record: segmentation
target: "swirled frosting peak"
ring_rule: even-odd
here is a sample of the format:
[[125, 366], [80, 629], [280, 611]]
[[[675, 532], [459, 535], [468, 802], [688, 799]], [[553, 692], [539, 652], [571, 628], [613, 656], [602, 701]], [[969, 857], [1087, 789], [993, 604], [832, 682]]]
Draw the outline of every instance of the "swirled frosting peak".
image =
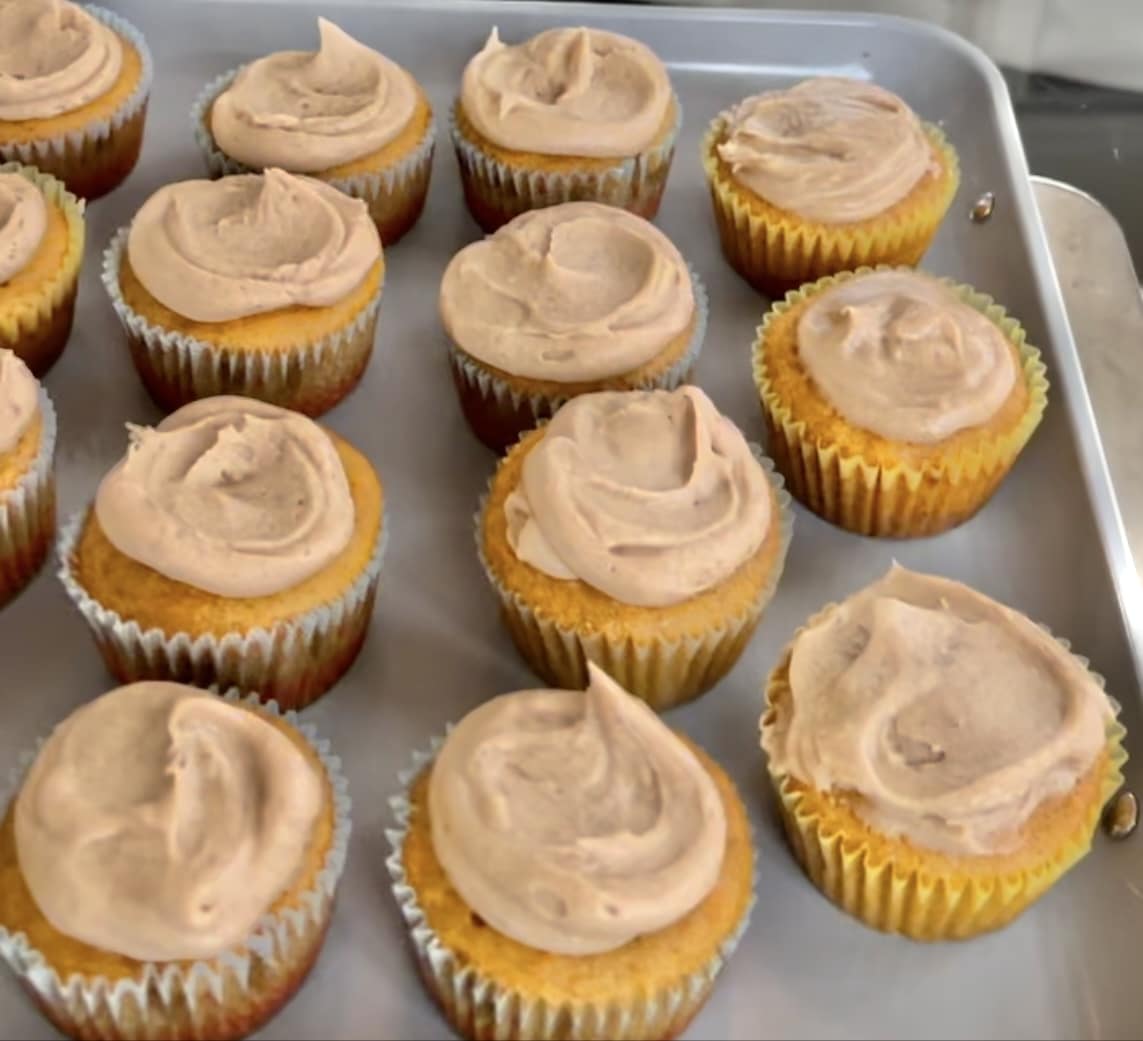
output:
[[794, 640], [789, 668], [790, 704], [762, 734], [772, 767], [820, 790], [853, 792], [855, 811], [874, 826], [922, 846], [956, 854], [1003, 853], [1018, 842], [1020, 828], [1046, 800], [1066, 794], [1093, 765], [1104, 746], [1113, 708], [1098, 682], [1060, 643], [1023, 615], [956, 582], [894, 566], [885, 577], [816, 617]]
[[932, 277], [909, 271], [880, 271], [847, 279], [811, 300], [800, 319], [797, 332], [799, 357], [818, 389], [850, 423], [884, 437], [904, 442], [935, 443], [964, 429], [987, 423], [1007, 400], [1018, 377], [1018, 366], [1008, 339], [990, 319], [960, 299], [948, 287]]
[[57, 727], [40, 751], [15, 802], [15, 837], [21, 874], [39, 909], [57, 931], [104, 951], [152, 962], [210, 958], [243, 943], [279, 895], [292, 885], [301, 869], [323, 798], [322, 778], [287, 736], [259, 716], [199, 690], [173, 683], [145, 682], [119, 688], [81, 707]]
[[463, 75], [461, 94], [462, 111], [481, 135], [503, 148], [534, 153], [604, 158], [633, 156], [651, 146], [659, 136], [673, 98], [664, 64], [642, 43], [614, 33], [585, 28], [559, 28], [545, 31], [518, 45], [503, 44], [494, 28], [483, 49], [471, 59]]
[[695, 313], [694, 291], [686, 264], [673, 244], [649, 222], [627, 211], [593, 202], [573, 202], [523, 213], [492, 235], [459, 251], [446, 270], [441, 286], [440, 304], [443, 323], [455, 343], [478, 360], [516, 376], [570, 382], [608, 378], [634, 370], [650, 361], [688, 328]]
[[35, 378], [22, 360], [9, 349], [0, 349], [0, 454], [12, 451], [30, 427], [36, 415], [38, 407], [38, 386]]
[[117, 34], [82, 7], [66, 0], [0, 0], [0, 120], [15, 121], [51, 118], [79, 108], [108, 93], [118, 80], [122, 64], [122, 44]]
[[595, 665], [590, 665], [588, 691], [530, 690], [500, 696], [473, 711], [450, 733], [432, 769], [428, 793], [434, 852], [456, 890], [470, 907], [499, 932], [527, 946], [558, 954], [585, 955], [611, 950], [675, 923], [703, 900], [717, 883], [725, 853], [727, 825], [719, 791], [698, 758], [644, 703], [628, 694]]
[[417, 103], [417, 90], [410, 75], [395, 63], [352, 38], [332, 22], [318, 18], [320, 45], [316, 52], [289, 51], [272, 54], [246, 65], [212, 104], [209, 116], [211, 132], [219, 148], [234, 159], [256, 169], [274, 166], [302, 173], [319, 173], [358, 159], [384, 148], [411, 122]]
[[46, 232], [48, 220], [47, 204], [43, 194], [35, 183], [18, 173], [0, 173], [0, 287], [27, 267], [37, 252]]
[[317, 180], [270, 168], [264, 175], [237, 175], [215, 180], [192, 180], [167, 185], [150, 197], [132, 221], [126, 251], [134, 274], [153, 297], [183, 317], [200, 322], [222, 322], [293, 306], [325, 307], [341, 301], [360, 284], [381, 256], [381, 242], [365, 203]]
[[934, 151], [917, 116], [898, 96], [874, 84], [842, 78], [822, 77], [804, 81], [789, 89], [766, 92], [746, 99], [724, 115], [725, 137], [716, 150], [738, 181], [776, 207], [808, 219], [832, 224], [861, 221], [881, 214], [903, 199], [925, 175], [940, 169]]
[[272, 595], [297, 585], [328, 566], [344, 551], [354, 531], [355, 509], [344, 468], [329, 436], [308, 417], [253, 399], [226, 396], [203, 399], [178, 409], [155, 428], [131, 427], [131, 446], [125, 458], [102, 480], [95, 502], [95, 515], [108, 540], [122, 553], [170, 578], [219, 596], [241, 599]]
[[702, 390], [687, 385], [674, 391], [601, 392], [577, 397], [561, 408], [524, 460], [521, 481], [505, 502], [509, 543], [519, 559], [556, 578], [583, 581], [616, 600], [637, 606], [667, 606], [690, 598], [724, 581], [754, 554], [774, 521], [769, 480], [738, 428], [718, 411]]

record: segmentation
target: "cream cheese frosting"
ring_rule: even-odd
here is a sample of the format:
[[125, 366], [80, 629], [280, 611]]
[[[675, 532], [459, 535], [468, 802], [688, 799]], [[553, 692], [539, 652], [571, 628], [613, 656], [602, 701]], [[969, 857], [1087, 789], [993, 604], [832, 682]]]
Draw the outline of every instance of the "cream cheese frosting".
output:
[[523, 377], [570, 382], [602, 379], [630, 372], [651, 361], [690, 326], [695, 314], [694, 290], [685, 261], [667, 237], [646, 220], [621, 209], [592, 202], [572, 202], [524, 213], [490, 236], [459, 251], [446, 270], [439, 295], [442, 320], [451, 339], [469, 355], [504, 372]]
[[474, 710], [449, 734], [432, 769], [428, 794], [433, 848], [451, 883], [470, 908], [499, 932], [527, 946], [558, 954], [580, 956], [611, 950], [676, 922], [708, 896], [720, 876], [728, 826], [718, 789], [694, 753], [644, 703], [628, 694], [600, 669], [590, 664], [587, 691], [531, 690], [500, 696]]
[[1018, 366], [1008, 339], [991, 319], [958, 298], [948, 286], [931, 277], [914, 272], [878, 271], [843, 281], [810, 300], [797, 327], [798, 356], [811, 379], [823, 395], [851, 424], [886, 438], [913, 443], [936, 443], [962, 430], [987, 423], [1006, 402], [1018, 378]]
[[718, 411], [702, 390], [687, 385], [674, 391], [603, 392], [579, 396], [562, 407], [524, 460], [521, 481], [505, 502], [509, 545], [520, 560], [555, 578], [582, 581], [618, 601], [644, 607], [668, 606], [688, 599], [723, 582], [755, 553], [775, 521], [769, 480], [739, 429]]
[[35, 183], [18, 173], [2, 173], [0, 177], [0, 287], [25, 269], [36, 255], [47, 229], [48, 209], [43, 193]]
[[364, 201], [347, 196], [324, 182], [271, 169], [262, 174], [237, 175], [215, 180], [192, 180], [166, 185], [148, 199], [131, 223], [126, 252], [133, 272], [149, 293], [172, 311], [196, 322], [223, 322], [293, 306], [328, 307], [342, 300], [360, 284], [383, 253], [378, 233]]
[[145, 962], [211, 958], [242, 943], [281, 893], [291, 886], [300, 872], [324, 796], [322, 779], [300, 750], [268, 721], [200, 690], [172, 683], [142, 682], [117, 689], [81, 707], [56, 728], [39, 753], [16, 799], [14, 815], [16, 845], [21, 874], [39, 910], [57, 931], [99, 949]]
[[0, 455], [14, 450], [32, 424], [38, 411], [38, 385], [35, 378], [22, 360], [10, 350], [0, 348]]
[[216, 98], [209, 113], [210, 129], [217, 145], [230, 157], [253, 168], [278, 167], [305, 174], [325, 171], [379, 151], [397, 137], [414, 117], [419, 93], [410, 75], [400, 66], [352, 38], [332, 22], [318, 18], [320, 45], [316, 52], [295, 51], [275, 52], [242, 68], [229, 87]]
[[109, 472], [98, 488], [94, 515], [107, 538], [121, 553], [173, 579], [225, 598], [252, 598], [277, 594], [298, 584], [330, 565], [349, 545], [355, 526], [355, 506], [344, 469], [329, 434], [307, 417], [254, 399], [223, 396], [199, 400], [174, 412], [154, 428], [130, 427], [131, 445], [125, 458]]
[[122, 66], [122, 44], [116, 33], [79, 5], [62, 0], [0, 0], [0, 120], [15, 121], [51, 118], [77, 109], [108, 93], [118, 80]]
[[583, 27], [550, 29], [518, 45], [503, 44], [494, 28], [483, 49], [471, 59], [463, 75], [460, 100], [464, 114], [480, 134], [495, 144], [514, 151], [597, 158], [630, 157], [655, 144], [672, 103], [672, 92], [665, 67], [651, 50], [638, 41], [613, 33]]
[[953, 854], [1003, 853], [1019, 843], [1019, 830], [1045, 800], [1066, 794], [1092, 766], [1106, 743], [1106, 727], [1114, 714], [1109, 699], [1092, 675], [1052, 636], [1023, 615], [959, 583], [893, 566], [887, 575], [810, 622], [794, 640], [789, 670], [790, 699], [788, 717], [762, 732], [772, 767], [820, 790], [842, 790], [856, 794], [854, 810], [874, 827], [922, 846]]
[[807, 219], [831, 224], [861, 221], [883, 213], [905, 198], [924, 175], [939, 172], [939, 162], [919, 119], [899, 97], [876, 84], [836, 77], [808, 79], [787, 90], [770, 91], [746, 99], [724, 114], [725, 136], [716, 151], [737, 181], [774, 206]]

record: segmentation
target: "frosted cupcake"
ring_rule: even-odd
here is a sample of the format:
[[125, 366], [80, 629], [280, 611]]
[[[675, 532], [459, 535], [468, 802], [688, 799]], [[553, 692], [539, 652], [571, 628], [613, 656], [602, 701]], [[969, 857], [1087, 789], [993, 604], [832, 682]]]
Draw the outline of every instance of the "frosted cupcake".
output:
[[440, 292], [441, 317], [449, 338], [450, 363], [463, 412], [476, 435], [494, 450], [502, 451], [569, 399], [587, 392], [676, 386], [689, 379], [702, 344], [707, 318], [707, 294], [674, 245], [648, 221], [616, 208], [588, 202], [571, 202], [520, 215], [491, 236], [460, 251], [446, 269]]
[[426, 984], [461, 1037], [501, 1041], [513, 1038], [634, 1041], [678, 1036], [705, 1001], [747, 923], [753, 899], [753, 853], [746, 812], [732, 782], [714, 762], [594, 666], [587, 691], [533, 690], [503, 695], [474, 710], [452, 730], [433, 760], [409, 776], [407, 792], [394, 802], [401, 830], [389, 834], [395, 851], [387, 863]]
[[352, 38], [332, 22], [318, 18], [319, 50], [272, 53], [211, 82], [197, 100], [191, 113], [195, 134], [212, 177], [277, 168], [313, 176], [365, 202], [386, 247], [396, 242], [417, 222], [428, 192], [436, 128], [427, 96], [410, 74], [394, 62]]
[[668, 175], [682, 114], [663, 63], [642, 43], [618, 34], [583, 27], [550, 29], [517, 45], [503, 44], [494, 28], [485, 46], [466, 66], [459, 98], [452, 112], [451, 130], [469, 211], [485, 231], [492, 231], [524, 211], [574, 200], [595, 201], [627, 209], [650, 219], [657, 213]]
[[698, 696], [716, 683], [735, 663], [752, 635], [781, 575], [792, 527], [787, 498], [771, 466], [698, 388], [685, 386], [673, 391], [604, 392], [579, 396], [561, 408], [551, 422], [523, 438], [499, 465], [477, 517], [477, 545], [488, 577], [499, 598], [503, 619], [520, 653], [541, 678], [556, 686], [576, 688], [586, 684], [588, 661], [600, 665], [626, 689], [661, 710]]
[[166, 185], [145, 203], [128, 228], [121, 229], [104, 253], [103, 282], [124, 328], [135, 365], [152, 399], [168, 412], [199, 398], [229, 394], [249, 396], [310, 415], [321, 415], [348, 395], [360, 381], [372, 352], [384, 275], [384, 262], [379, 236], [364, 204], [315, 179], [270, 169], [265, 175], [238, 175], [217, 181], [195, 180]]
[[53, 1025], [68, 1036], [110, 1039], [209, 1037], [226, 1041], [247, 1036], [271, 1017], [300, 986], [321, 950], [346, 852], [350, 828], [348, 791], [338, 763], [309, 727], [271, 707], [167, 683], [139, 683], [113, 691], [81, 707], [59, 725], [35, 755], [0, 824], [0, 954]]

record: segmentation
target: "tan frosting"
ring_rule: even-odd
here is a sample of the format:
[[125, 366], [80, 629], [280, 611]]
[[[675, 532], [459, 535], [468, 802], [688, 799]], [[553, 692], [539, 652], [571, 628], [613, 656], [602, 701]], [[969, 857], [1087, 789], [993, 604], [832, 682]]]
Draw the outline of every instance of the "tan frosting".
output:
[[316, 52], [288, 51], [271, 54], [244, 67], [225, 91], [214, 101], [210, 113], [210, 130], [218, 146], [232, 158], [257, 169], [273, 166], [304, 173], [317, 173], [360, 158], [383, 148], [409, 124], [417, 105], [417, 90], [410, 75], [395, 63], [352, 38], [332, 22], [318, 18], [320, 45]]
[[517, 376], [571, 382], [600, 379], [629, 372], [649, 362], [688, 327], [695, 313], [694, 291], [686, 264], [673, 243], [647, 220], [617, 208], [591, 202], [573, 202], [524, 213], [488, 237], [461, 250], [447, 267], [439, 294], [442, 319], [451, 339], [474, 358]]
[[77, 109], [108, 93], [118, 80], [122, 64], [122, 44], [117, 34], [78, 5], [62, 0], [0, 0], [0, 120], [11, 121], [51, 118]]
[[647, 607], [668, 606], [688, 599], [724, 581], [758, 549], [772, 524], [770, 487], [764, 471], [737, 427], [717, 410], [702, 390], [686, 385], [674, 391], [604, 392], [579, 396], [562, 407], [524, 461], [520, 483], [505, 502], [509, 543], [519, 559], [558, 579], [579, 579], [620, 602]]
[[900, 442], [933, 443], [990, 420], [1007, 400], [1017, 379], [1017, 366], [1009, 340], [991, 320], [958, 298], [944, 283], [915, 272], [883, 271], [855, 277], [829, 289], [810, 301], [798, 323], [798, 354], [808, 374], [826, 399], [853, 425]]
[[563, 955], [585, 955], [611, 950], [677, 922], [707, 896], [718, 880], [725, 851], [727, 825], [719, 791], [699, 760], [644, 702], [630, 696], [599, 668], [590, 664], [588, 691], [530, 690], [500, 696], [474, 710], [450, 733], [431, 771], [429, 800], [433, 848], [454, 887], [469, 906], [496, 930], [530, 947]]
[[1056, 640], [1026, 617], [956, 582], [893, 567], [886, 576], [821, 616], [795, 638], [790, 666], [791, 715], [785, 723], [763, 733], [771, 766], [819, 789], [856, 792], [855, 810], [877, 828], [924, 846], [958, 855], [1008, 851], [1018, 839], [1017, 831], [1046, 799], [1066, 793], [1093, 764], [1105, 744], [1112, 706], [1098, 683]]
[[498, 146], [517, 151], [600, 158], [633, 156], [655, 143], [671, 103], [672, 93], [665, 67], [649, 48], [633, 39], [591, 28], [561, 28], [548, 30], [516, 46], [502, 43], [495, 28], [481, 51], [471, 59], [463, 75], [461, 94], [462, 110], [480, 134]]
[[215, 180], [192, 180], [166, 185], [149, 198], [132, 221], [126, 249], [132, 269], [149, 293], [173, 311], [196, 322], [222, 322], [292, 306], [328, 307], [342, 300], [360, 284], [381, 255], [380, 239], [365, 203], [317, 180], [270, 168], [264, 175], [238, 175]]
[[15, 804], [15, 837], [21, 874], [40, 910], [57, 931], [100, 949], [146, 962], [210, 958], [245, 941], [262, 915], [299, 874], [323, 798], [322, 778], [290, 740], [262, 718], [201, 691], [174, 683], [144, 682], [117, 689], [81, 707], [56, 728], [29, 771]]
[[127, 454], [102, 480], [95, 501], [95, 515], [104, 534], [121, 553], [175, 580], [226, 598], [248, 598], [273, 595], [296, 585], [328, 566], [347, 546], [354, 532], [355, 509], [346, 474], [331, 438], [308, 417], [253, 399], [223, 396], [199, 400], [172, 413], [155, 428], [129, 427], [132, 442]]
[[34, 377], [23, 361], [10, 350], [0, 348], [0, 454], [12, 451], [30, 427], [38, 411], [38, 385]]
[[0, 287], [28, 266], [36, 254], [46, 232], [48, 219], [48, 208], [43, 194], [37, 185], [18, 173], [0, 174]]
[[918, 118], [898, 96], [874, 84], [841, 78], [824, 77], [807, 80], [789, 89], [767, 92], [744, 100], [726, 114], [727, 134], [716, 150], [738, 181], [774, 206], [811, 220], [834, 224], [861, 221], [881, 214], [905, 197], [925, 174], [939, 170], [937, 158]]

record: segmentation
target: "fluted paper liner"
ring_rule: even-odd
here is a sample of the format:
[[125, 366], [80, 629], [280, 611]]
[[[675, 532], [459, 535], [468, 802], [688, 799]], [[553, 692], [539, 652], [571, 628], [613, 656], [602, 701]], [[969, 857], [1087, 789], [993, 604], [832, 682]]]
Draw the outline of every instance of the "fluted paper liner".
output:
[[882, 266], [829, 276], [787, 294], [784, 300], [775, 303], [758, 328], [751, 361], [769, 437], [769, 450], [795, 498], [828, 522], [862, 535], [915, 537], [935, 534], [961, 523], [982, 507], [1002, 481], [1039, 424], [1047, 404], [1049, 384], [1039, 350], [1027, 343], [1023, 327], [990, 297], [964, 285], [941, 279], [961, 300], [991, 320], [1018, 350], [1028, 398], [1024, 416], [1012, 430], [997, 435], [977, 450], [949, 452], [937, 462], [914, 467], [902, 461], [894, 466], [876, 466], [832, 443], [815, 443], [804, 421], [796, 419], [789, 403], [782, 400], [773, 386], [764, 351], [767, 331], [797, 304], [851, 278], [888, 268]]
[[313, 342], [272, 351], [235, 349], [196, 339], [152, 323], [127, 303], [120, 288], [120, 270], [130, 228], [124, 225], [114, 236], [103, 254], [102, 281], [124, 329], [136, 368], [152, 399], [164, 410], [173, 411], [192, 401], [211, 396], [232, 395], [252, 397], [314, 417], [322, 415], [349, 394], [361, 379], [372, 353], [384, 279], [372, 299], [340, 330]]
[[450, 111], [449, 132], [456, 153], [467, 205], [473, 217], [486, 232], [492, 232], [523, 212], [571, 201], [593, 201], [620, 207], [652, 220], [657, 213], [667, 180], [682, 119], [682, 110], [677, 97], [672, 95], [677, 116], [674, 125], [663, 140], [635, 156], [616, 160], [614, 165], [604, 168], [560, 172], [507, 163], [492, 156], [466, 137], [458, 124], [459, 98]]
[[123, 683], [144, 680], [167, 680], [205, 687], [215, 686], [256, 693], [288, 709], [301, 709], [328, 691], [355, 660], [367, 634], [389, 534], [388, 516], [384, 516], [370, 562], [340, 598], [267, 628], [195, 637], [185, 632], [169, 633], [154, 627], [146, 630], [98, 602], [79, 582], [72, 559], [88, 513], [83, 510], [71, 518], [61, 531], [58, 548], [60, 581], [88, 625], [111, 673]]
[[[63, 980], [44, 955], [32, 947], [23, 933], [9, 933], [0, 922], [0, 955], [50, 1021], [70, 1036], [108, 1039], [211, 1038], [221, 1040], [244, 1037], [266, 1021], [299, 985], [319, 953], [332, 913], [336, 888], [344, 868], [351, 829], [349, 787], [338, 758], [310, 724], [301, 722], [293, 712], [283, 712], [275, 702], [261, 703], [255, 695], [243, 697], [233, 689], [224, 695], [227, 700], [253, 707], [265, 715], [282, 718], [301, 734], [322, 765], [332, 794], [335, 820], [331, 842], [314, 888], [300, 897], [299, 906], [263, 916], [241, 950], [232, 950], [209, 960], [141, 964], [136, 975], [120, 979], [74, 974]], [[40, 749], [25, 753], [10, 775], [10, 790], [0, 798], [0, 804], [9, 804]]]
[[[448, 339], [447, 346], [450, 366], [463, 410], [473, 432], [490, 448], [503, 452], [524, 433], [551, 417], [568, 400], [567, 396], [524, 392], [515, 387]], [[627, 382], [623, 375], [584, 382], [599, 383], [599, 389], [674, 389], [689, 380], [703, 346], [709, 317], [709, 296], [699, 274], [688, 264], [695, 302], [695, 319], [690, 341], [679, 359], [660, 373], [641, 383]]]
[[45, 390], [41, 385], [38, 389], [39, 414], [42, 419], [39, 450], [29, 469], [13, 488], [0, 492], [0, 607], [7, 603], [33, 579], [50, 553], [55, 536], [56, 518], [54, 473], [53, 466], [57, 433], [57, 422], [54, 408]]
[[141, 33], [122, 17], [106, 9], [92, 5], [83, 5], [88, 12], [131, 43], [140, 56], [141, 68], [139, 80], [134, 89], [110, 116], [63, 134], [0, 145], [0, 156], [32, 166], [63, 181], [77, 196], [92, 199], [107, 193], [123, 181], [135, 166], [141, 145], [153, 70], [151, 54]]
[[702, 141], [702, 157], [724, 257], [739, 274], [762, 292], [774, 296], [828, 274], [879, 264], [914, 266], [921, 260], [945, 216], [959, 185], [959, 162], [955, 151], [939, 127], [925, 123], [924, 129], [946, 172], [943, 179], [913, 188], [912, 193], [881, 216], [850, 224], [829, 224], [808, 220], [773, 206], [733, 182], [720, 169], [715, 147], [725, 130], [726, 114], [714, 118]]

